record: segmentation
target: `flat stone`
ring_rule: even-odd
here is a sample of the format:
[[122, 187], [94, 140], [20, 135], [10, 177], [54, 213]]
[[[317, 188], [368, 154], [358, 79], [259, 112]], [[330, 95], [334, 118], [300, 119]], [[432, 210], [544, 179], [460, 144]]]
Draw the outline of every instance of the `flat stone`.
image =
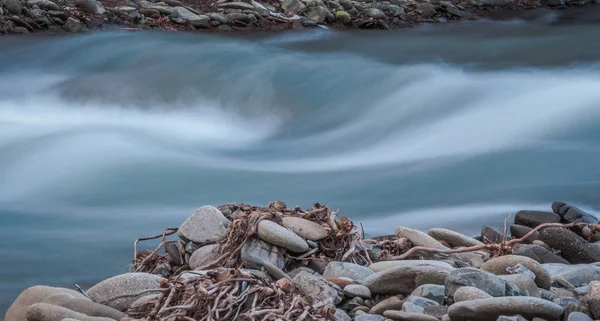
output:
[[556, 304], [542, 299], [531, 297], [496, 297], [494, 298], [481, 299], [470, 301], [464, 301], [451, 305], [448, 311], [449, 316], [453, 320], [490, 321], [495, 321], [499, 316], [506, 315], [513, 315], [518, 314], [529, 319], [534, 317], [538, 317], [549, 320], [555, 320], [560, 318], [564, 309], [560, 306]]
[[367, 299], [371, 298], [371, 292], [368, 287], [362, 285], [358, 285], [358, 284], [354, 285], [350, 284], [352, 285], [347, 285], [343, 290], [346, 296], [351, 298], [355, 297], [359, 297]]
[[535, 211], [523, 210], [516, 213], [514, 223], [520, 225], [528, 227], [533, 228], [545, 223], [557, 223], [561, 221], [561, 217], [555, 213], [549, 212]]
[[481, 232], [481, 236], [482, 242], [486, 244], [497, 243], [501, 243], [504, 237], [502, 234], [492, 227], [488, 226], [486, 226], [482, 228]]
[[530, 245], [523, 245], [513, 252], [513, 255], [516, 255], [528, 257], [536, 261], [541, 264], [551, 263], [555, 263], [568, 264], [568, 261], [561, 257], [555, 254], [540, 245], [532, 244]]
[[304, 272], [300, 272], [293, 280], [293, 285], [297, 291], [303, 295], [311, 303], [333, 304], [339, 302], [338, 292], [329, 286], [326, 280], [320, 276], [315, 274], [311, 274]]
[[369, 288], [373, 294], [409, 294], [419, 286], [425, 284], [444, 284], [445, 279], [449, 275], [451, 270], [443, 267], [428, 265], [408, 265], [404, 266], [400, 265], [376, 273], [368, 277], [364, 280], [363, 284]]
[[[523, 237], [533, 229], [531, 228], [516, 224], [514, 224], [510, 226], [511, 237], [516, 238], [521, 238]], [[526, 238], [523, 243], [532, 243], [536, 240], [537, 240], [539, 236], [539, 232], [537, 231], [536, 231]]]
[[336, 311], [334, 315], [334, 321], [352, 321], [352, 317], [351, 319], [346, 312], [340, 309], [336, 309]]
[[110, 318], [116, 320], [120, 320], [124, 315], [124, 313], [105, 305], [93, 302], [86, 298], [85, 299], [77, 298], [70, 294], [64, 293], [50, 296], [42, 302], [65, 308], [92, 317], [101, 317]]
[[591, 263], [600, 261], [600, 247], [591, 244], [573, 232], [565, 228], [557, 227], [551, 227], [540, 230], [539, 239], [555, 250], [561, 251], [561, 256], [572, 264]]
[[411, 295], [406, 299], [404, 304], [411, 303], [423, 309], [428, 306], [437, 306], [441, 304], [439, 302], [430, 299], [418, 296], [412, 295]]
[[63, 307], [46, 303], [37, 303], [28, 307], [26, 311], [26, 317], [27, 321], [61, 321], [65, 319], [75, 319], [81, 321], [114, 321], [114, 319], [102, 317], [93, 317], [80, 313], [74, 311]]
[[423, 314], [424, 308], [417, 305], [411, 302], [404, 302], [403, 306], [402, 307], [402, 311], [410, 313], [414, 313]]
[[102, 14], [106, 11], [102, 4], [97, 0], [76, 0], [76, 5], [83, 10], [90, 13], [97, 14]]
[[375, 272], [379, 272], [393, 267], [402, 266], [436, 266], [445, 269], [450, 270], [454, 270], [454, 267], [447, 263], [439, 261], [433, 260], [397, 260], [393, 261], [382, 261], [374, 263], [368, 267]]
[[536, 297], [540, 298], [541, 296], [540, 292], [538, 288], [533, 279], [526, 275], [522, 274], [513, 274], [509, 275], [499, 275], [499, 277], [505, 280], [514, 284], [525, 293], [528, 293], [529, 296]]
[[397, 296], [392, 296], [378, 303], [370, 309], [369, 313], [382, 315], [384, 311], [391, 310], [400, 310], [402, 307], [404, 301], [399, 297]]
[[410, 295], [415, 296], [426, 298], [434, 301], [438, 303], [438, 304], [442, 304], [444, 300], [445, 296], [445, 288], [443, 285], [429, 284], [425, 284], [416, 288]]
[[443, 250], [447, 250], [448, 248], [432, 237], [427, 234], [422, 232], [418, 230], [408, 228], [400, 226], [395, 229], [395, 234], [400, 237], [405, 237], [410, 240], [413, 245], [417, 246], [421, 246], [439, 249]]
[[481, 270], [487, 271], [496, 275], [503, 275], [510, 274], [506, 269], [519, 264], [524, 266], [535, 274], [535, 283], [541, 288], [546, 289], [550, 289], [552, 283], [548, 272], [536, 261], [528, 257], [515, 255], [505, 255], [487, 261], [481, 268]]
[[586, 285], [590, 282], [596, 280], [600, 280], [600, 267], [592, 264], [580, 264], [576, 265], [560, 264], [544, 264], [541, 266], [546, 269], [552, 278], [559, 276], [563, 278], [576, 287]]
[[254, 10], [254, 6], [252, 4], [244, 2], [238, 2], [240, 1], [236, 2], [231, 2], [221, 3], [217, 5], [217, 7], [222, 8], [234, 9], [249, 10]]
[[178, 236], [187, 242], [191, 241], [201, 245], [219, 242], [227, 236], [227, 227], [229, 222], [221, 212], [217, 208], [210, 206], [204, 206], [199, 209], [181, 225], [178, 231]]
[[327, 265], [323, 274], [324, 278], [335, 278], [346, 277], [361, 283], [368, 277], [374, 274], [375, 272], [369, 268], [354, 263], [333, 261]]
[[448, 243], [452, 247], [462, 247], [460, 246], [467, 247], [474, 246], [482, 244], [482, 243], [472, 238], [457, 232], [446, 229], [440, 228], [433, 228], [428, 231], [427, 234], [435, 239], [439, 241], [444, 241]]
[[491, 273], [473, 268], [462, 268], [452, 271], [445, 280], [445, 286], [446, 296], [453, 297], [455, 292], [461, 287], [466, 286], [471, 286], [476, 287], [495, 297], [510, 296], [520, 295], [521, 293], [520, 289], [515, 285], [502, 279]]
[[[107, 300], [120, 295], [133, 294], [148, 290], [160, 290], [160, 281], [165, 279], [156, 275], [145, 273], [126, 273], [109, 278], [95, 285], [88, 290], [87, 293], [95, 302], [104, 302]], [[133, 296], [110, 301], [105, 304], [120, 311], [126, 311], [129, 306], [141, 296]]]
[[386, 318], [381, 315], [373, 314], [361, 314], [359, 315], [357, 314], [354, 319], [354, 321], [384, 321], [385, 319]]
[[568, 317], [567, 321], [593, 321], [593, 319], [586, 314], [581, 312], [573, 312], [569, 314]]
[[[174, 7], [170, 15], [171, 18], [182, 19], [186, 21], [196, 27], [207, 27], [210, 21], [210, 17], [204, 15], [200, 15], [196, 14], [184, 7], [178, 6], [179, 7]], [[226, 228], [229, 223], [229, 221], [219, 212], [224, 220], [225, 221], [221, 221], [222, 225]], [[215, 219], [213, 223], [215, 226], [220, 222]], [[219, 215], [213, 214], [220, 219]], [[220, 211], [215, 208], [211, 208], [217, 211]], [[222, 227], [218, 230], [221, 231]]]
[[[142, 8], [149, 9], [154, 9], [165, 15], [169, 15], [173, 12], [173, 8], [164, 3], [154, 3], [147, 1], [143, 0], [138, 2], [138, 3]], [[179, 236], [183, 238], [181, 232], [181, 228], [180, 226], [179, 233], [180, 231]], [[196, 213], [202, 209], [201, 207]], [[201, 243], [203, 242], [199, 242], [197, 243]], [[208, 205], [207, 208], [209, 207]]]
[[292, 252], [301, 253], [308, 251], [310, 246], [300, 237], [284, 227], [272, 221], [264, 220], [259, 223], [257, 232], [260, 239], [266, 242], [286, 249]]
[[255, 269], [261, 269], [263, 266], [263, 262], [269, 262], [281, 270], [285, 267], [285, 250], [269, 243], [260, 240], [256, 238], [253, 238], [241, 248], [241, 260], [245, 263], [247, 267]]
[[322, 226], [318, 224], [308, 220], [302, 218], [296, 217], [282, 217], [282, 225], [287, 228], [291, 229], [296, 234], [306, 239], [314, 241], [318, 241], [328, 236], [329, 234], [326, 229]]
[[486, 292], [475, 287], [469, 286], [464, 286], [457, 289], [454, 294], [454, 302], [458, 302], [475, 300], [480, 299], [491, 298], [493, 297]]
[[393, 320], [410, 321], [438, 321], [438, 319], [432, 316], [416, 313], [411, 313], [403, 311], [388, 310], [390, 311], [385, 311], [383, 314], [384, 316]]
[[26, 321], [26, 309], [31, 305], [42, 302], [50, 297], [62, 294], [68, 294], [74, 298], [88, 300], [85, 296], [74, 290], [64, 288], [45, 286], [33, 286], [21, 292], [6, 312], [4, 321]]
[[553, 212], [561, 216], [562, 220], [569, 223], [574, 222], [598, 223], [598, 219], [594, 216], [576, 207], [563, 202], [555, 201], [552, 205]]
[[195, 269], [202, 266], [212, 262], [216, 260], [220, 255], [216, 252], [217, 246], [216, 244], [210, 244], [201, 247], [195, 251], [194, 251], [189, 260], [189, 264], [190, 268]]

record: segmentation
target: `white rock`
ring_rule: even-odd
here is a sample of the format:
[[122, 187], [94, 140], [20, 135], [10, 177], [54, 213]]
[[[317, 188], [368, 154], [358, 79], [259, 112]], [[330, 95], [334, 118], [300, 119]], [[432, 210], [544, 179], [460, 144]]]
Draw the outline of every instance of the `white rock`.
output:
[[189, 260], [189, 264], [190, 268], [195, 269], [211, 262], [217, 259], [220, 255], [216, 252], [217, 244], [210, 244], [202, 247], [193, 252]]
[[314, 241], [318, 241], [328, 236], [327, 230], [322, 226], [318, 224], [308, 220], [302, 218], [296, 217], [282, 217], [282, 225], [290, 229], [295, 233], [300, 236], [306, 239]]
[[[121, 295], [138, 293], [147, 290], [160, 290], [160, 281], [165, 279], [156, 275], [145, 273], [126, 273], [109, 278], [97, 284], [88, 290], [87, 293], [95, 302], [105, 302], [109, 306], [120, 311], [126, 311], [129, 306], [139, 298], [143, 296], [136, 296], [118, 299], [108, 302], [106, 302], [114, 297]], [[152, 294], [151, 292], [143, 294], [145, 295]]]
[[67, 294], [75, 298], [88, 300], [85, 296], [74, 290], [64, 288], [60, 288], [45, 286], [33, 286], [21, 292], [7, 311], [5, 317], [4, 321], [26, 321], [26, 308], [36, 303], [40, 303], [53, 296], [61, 294]]
[[227, 236], [227, 227], [229, 222], [221, 212], [217, 208], [210, 206], [204, 206], [199, 209], [181, 225], [178, 231], [178, 236], [187, 242], [191, 241], [199, 244], [200, 245], [215, 243], [223, 239]]

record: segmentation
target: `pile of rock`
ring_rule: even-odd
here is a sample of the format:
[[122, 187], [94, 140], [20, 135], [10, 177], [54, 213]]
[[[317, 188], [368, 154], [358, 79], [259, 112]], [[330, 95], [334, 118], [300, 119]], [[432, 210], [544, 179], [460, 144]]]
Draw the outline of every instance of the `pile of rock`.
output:
[[[158, 236], [162, 241], [156, 251], [144, 250], [137, 252], [134, 267], [138, 272], [119, 275], [103, 281], [86, 291], [38, 286], [24, 290], [6, 314], [5, 321], [57, 321], [62, 320], [101, 321], [143, 319], [178, 320], [341, 320], [370, 321], [397, 320], [491, 320], [559, 320], [576, 321], [600, 319], [600, 245], [594, 243], [598, 238], [599, 225], [597, 218], [577, 208], [561, 202], [552, 203], [553, 212], [519, 211], [506, 236], [487, 226], [480, 235], [474, 238], [442, 228], [433, 228], [426, 233], [400, 226], [393, 235], [364, 240], [359, 229], [348, 219], [335, 217], [335, 212], [318, 204], [310, 210], [290, 209], [280, 202], [275, 202], [266, 207], [230, 204], [218, 208], [207, 206], [201, 208], [177, 229], [170, 229]], [[176, 232], [180, 240], [167, 240], [168, 235]]]

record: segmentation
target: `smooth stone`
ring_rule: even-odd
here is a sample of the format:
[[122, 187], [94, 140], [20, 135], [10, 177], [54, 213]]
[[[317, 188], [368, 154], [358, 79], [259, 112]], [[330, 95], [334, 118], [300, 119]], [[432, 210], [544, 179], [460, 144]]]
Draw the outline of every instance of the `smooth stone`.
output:
[[455, 16], [457, 16], [464, 19], [471, 19], [476, 18], [476, 15], [470, 12], [463, 10], [459, 9], [452, 4], [451, 2], [441, 1], [440, 4], [441, 4], [443, 8], [445, 8], [447, 12]]
[[304, 12], [306, 8], [305, 4], [303, 3], [299, 0], [283, 0], [282, 3], [281, 8], [285, 11], [283, 12], [288, 12], [294, 14], [298, 14]]
[[49, 0], [27, 0], [27, 5], [31, 7], [35, 5], [42, 9], [47, 10], [59, 11], [60, 7], [54, 2]]
[[445, 288], [443, 285], [429, 284], [425, 284], [416, 288], [410, 295], [415, 296], [426, 298], [434, 301], [438, 303], [438, 304], [442, 304], [444, 300], [445, 296]]
[[571, 304], [577, 304], [580, 302], [575, 298], [567, 296], [559, 296], [553, 300], [553, 302], [564, 308], [568, 307]]
[[421, 16], [425, 18], [429, 18], [433, 17], [436, 13], [435, 6], [429, 3], [420, 3], [418, 4], [417, 5], [417, 10], [416, 10]]
[[540, 245], [532, 244], [530, 245], [523, 245], [513, 252], [513, 255], [516, 255], [528, 257], [536, 261], [541, 264], [550, 263], [555, 263], [568, 264], [568, 261], [561, 257], [555, 254]]
[[435, 239], [439, 241], [444, 241], [448, 243], [452, 247], [467, 247], [476, 246], [482, 244], [482, 243], [472, 238], [457, 232], [451, 230], [440, 228], [433, 228], [428, 231], [427, 234]]
[[141, 296], [135, 296], [122, 298], [108, 302], [106, 301], [114, 297], [121, 295], [138, 293], [147, 290], [152, 290], [154, 289], [160, 291], [160, 281], [165, 280], [164, 278], [156, 275], [145, 273], [126, 273], [109, 278], [95, 285], [88, 290], [87, 293], [95, 302], [102, 302], [111, 307], [120, 311], [124, 311]]
[[582, 286], [574, 289], [574, 291], [577, 296], [581, 296], [585, 295], [589, 293], [589, 286]]
[[438, 319], [432, 316], [416, 313], [411, 313], [403, 311], [400, 311], [390, 310], [383, 313], [384, 317], [386, 317], [394, 320], [409, 321], [438, 321]]
[[454, 302], [470, 301], [475, 300], [489, 298], [493, 297], [486, 292], [475, 287], [469, 286], [463, 286], [456, 290], [454, 294]]
[[179, 266], [184, 264], [183, 263], [182, 256], [180, 252], [177, 244], [173, 243], [168, 243], [164, 245], [165, 252], [170, 256], [172, 262]]
[[17, 0], [1, 0], [0, 2], [4, 8], [6, 8], [10, 13], [17, 14], [21, 13], [23, 8], [21, 1]]
[[124, 316], [124, 313], [105, 305], [93, 302], [86, 298], [84, 299], [76, 298], [70, 294], [64, 293], [60, 294], [54, 295], [44, 300], [42, 303], [46, 303], [58, 306], [93, 317], [104, 317], [119, 320]]
[[334, 321], [352, 321], [352, 319], [345, 311], [340, 309], [336, 309], [334, 316]]
[[335, 278], [346, 277], [361, 283], [368, 277], [376, 273], [369, 268], [353, 263], [345, 262], [331, 261], [327, 266], [324, 271], [323, 276], [326, 278]]
[[369, 266], [370, 269], [375, 272], [379, 272], [393, 267], [404, 266], [434, 266], [449, 270], [450, 271], [454, 270], [454, 267], [447, 263], [439, 261], [431, 260], [396, 260], [394, 261], [382, 261], [374, 263]]
[[[523, 237], [533, 229], [528, 227], [520, 225], [514, 224], [510, 226], [511, 237], [516, 238], [521, 238]], [[539, 232], [537, 231], [536, 231], [526, 238], [523, 243], [532, 243], [536, 240], [537, 240], [539, 236]]]
[[499, 232], [495, 229], [494, 228], [489, 226], [486, 226], [482, 228], [481, 232], [481, 236], [482, 242], [486, 244], [495, 243], [501, 243], [504, 238], [503, 234]]
[[312, 6], [314, 7], [309, 7], [306, 11], [305, 16], [311, 20], [316, 22], [319, 23], [324, 23], [327, 18], [331, 14], [328, 9], [322, 6]]
[[191, 241], [201, 245], [218, 242], [227, 237], [227, 227], [229, 222], [221, 212], [217, 208], [210, 206], [204, 206], [199, 209], [181, 225], [178, 231], [178, 236], [187, 242]]
[[473, 268], [462, 268], [456, 270], [449, 274], [445, 280], [445, 288], [446, 296], [453, 297], [455, 292], [460, 288], [464, 286], [471, 286], [476, 287], [493, 296], [493, 297], [512, 296], [520, 295], [521, 293], [520, 289], [515, 285], [502, 279], [495, 275], [486, 271]]
[[247, 10], [254, 10], [254, 6], [252, 4], [244, 2], [238, 2], [240, 1], [236, 2], [231, 2], [221, 3], [217, 5], [217, 7], [222, 8], [236, 9]]
[[448, 310], [448, 306], [427, 306], [426, 308], [425, 306], [423, 313], [437, 318], [440, 319], [445, 315], [446, 315]]
[[[171, 18], [179, 19], [183, 19], [191, 24], [196, 27], [207, 27], [210, 21], [210, 17], [204, 15], [200, 15], [196, 14], [184, 7], [178, 6], [179, 7], [174, 7], [170, 15]], [[225, 227], [228, 225], [229, 221], [225, 217], [225, 216], [221, 214], [226, 221], [222, 221]], [[215, 225], [218, 224], [215, 220]]]
[[424, 308], [428, 306], [436, 306], [440, 305], [440, 303], [436, 301], [426, 298], [418, 296], [411, 295], [405, 300], [405, 304], [407, 303], [411, 303], [421, 308]]
[[318, 224], [308, 220], [302, 218], [296, 217], [282, 217], [282, 225], [287, 228], [291, 229], [296, 234], [306, 239], [313, 241], [318, 241], [325, 238], [329, 235], [328, 231], [322, 226]]
[[[134, 317], [138, 314], [141, 316], [145, 315], [148, 307], [154, 307], [156, 300], [161, 298], [161, 294], [152, 294], [150, 295], [146, 295], [141, 297], [131, 304], [126, 313], [130, 317]], [[184, 272], [178, 277], [185, 279], [189, 273]], [[196, 277], [198, 276], [193, 276]]]
[[202, 266], [212, 262], [216, 260], [220, 255], [216, 251], [219, 247], [215, 244], [210, 244], [201, 247], [195, 251], [194, 251], [189, 260], [189, 265], [191, 269], [196, 269]]
[[315, 274], [311, 274], [304, 272], [300, 272], [293, 280], [293, 287], [306, 298], [311, 303], [315, 303], [319, 302], [323, 304], [331, 303], [332, 304], [339, 302], [338, 292], [329, 286], [326, 280], [320, 276]]
[[562, 257], [572, 264], [591, 263], [600, 261], [600, 247], [597, 246], [588, 242], [573, 232], [565, 228], [555, 227], [551, 227], [540, 230], [539, 239], [552, 248], [560, 251]]
[[310, 274], [314, 274], [316, 272], [311, 269], [307, 267], [299, 267], [295, 269], [290, 271], [287, 273], [292, 279], [298, 274], [301, 272], [306, 272]]
[[352, 285], [347, 285], [343, 290], [345, 295], [350, 298], [355, 297], [359, 297], [367, 299], [371, 298], [372, 294], [368, 287], [362, 285], [354, 284], [350, 284]]
[[554, 213], [550, 212], [534, 211], [526, 210], [522, 210], [517, 212], [515, 216], [514, 223], [520, 225], [528, 227], [533, 228], [545, 223], [557, 223], [561, 221], [561, 217]]
[[26, 311], [27, 307], [36, 303], [40, 303], [53, 296], [64, 294], [68, 294], [74, 298], [88, 300], [87, 298], [77, 291], [65, 288], [52, 287], [48, 286], [33, 286], [21, 292], [6, 312], [4, 321], [26, 321]]
[[594, 216], [576, 207], [560, 201], [554, 201], [552, 205], [553, 212], [561, 216], [562, 220], [568, 223], [575, 222], [598, 223], [598, 219]]
[[573, 312], [568, 315], [567, 321], [593, 321], [593, 319], [591, 317], [584, 313], [580, 312]]
[[538, 262], [528, 257], [515, 255], [505, 255], [487, 261], [480, 269], [497, 275], [502, 275], [511, 274], [506, 270], [518, 264], [520, 264], [524, 266], [535, 274], [535, 283], [541, 288], [546, 289], [550, 289], [552, 282], [549, 274]]
[[596, 280], [600, 280], [600, 267], [592, 264], [580, 264], [576, 265], [560, 264], [543, 264], [542, 266], [547, 270], [551, 277], [559, 276], [563, 278], [576, 287], [586, 285], [590, 282]]
[[400, 310], [402, 307], [404, 301], [399, 297], [397, 296], [392, 296], [378, 303], [370, 309], [369, 313], [382, 315], [384, 311], [391, 310]]
[[221, 24], [225, 24], [229, 23], [229, 21], [226, 15], [221, 13], [206, 13], [206, 14], [211, 20], [219, 22]]
[[514, 284], [525, 293], [528, 293], [529, 296], [536, 297], [540, 298], [541, 296], [540, 292], [538, 288], [533, 279], [526, 275], [522, 274], [513, 274], [509, 275], [499, 275], [499, 277], [505, 280]]
[[359, 315], [357, 314], [354, 319], [354, 321], [384, 321], [385, 319], [386, 318], [381, 315], [373, 314], [361, 314]]
[[588, 283], [588, 289], [587, 293], [589, 298], [591, 299], [600, 300], [600, 281], [595, 280]]
[[114, 319], [103, 317], [93, 317], [62, 307], [46, 303], [37, 303], [30, 306], [26, 309], [26, 321], [61, 321], [68, 318], [75, 319], [81, 321], [114, 321]]
[[240, 256], [241, 260], [245, 263], [247, 267], [254, 269], [261, 269], [263, 266], [265, 261], [269, 262], [281, 270], [285, 267], [285, 250], [269, 243], [260, 240], [256, 238], [252, 238], [249, 242], [245, 244], [242, 248]]
[[470, 301], [464, 301], [451, 305], [448, 311], [449, 316], [453, 320], [488, 321], [495, 321], [499, 316], [506, 315], [513, 315], [518, 314], [529, 319], [534, 317], [538, 317], [550, 320], [555, 320], [560, 318], [564, 309], [560, 306], [556, 304], [542, 299], [531, 297], [496, 297], [494, 298], [481, 299]]
[[337, 22], [342, 23], [347, 23], [351, 21], [352, 20], [352, 16], [346, 11], [342, 11], [337, 11], [335, 15], [335, 18]]
[[308, 251], [310, 246], [300, 237], [284, 227], [272, 221], [264, 220], [258, 224], [258, 229], [257, 234], [260, 239], [266, 242], [286, 249], [292, 252], [301, 253]]
[[425, 284], [443, 284], [451, 270], [437, 266], [425, 265], [419, 266], [415, 265], [411, 266], [397, 266], [376, 273], [368, 277], [364, 280], [363, 284], [369, 288], [373, 294], [409, 294], [419, 286]]
[[374, 19], [386, 19], [387, 17], [385, 13], [381, 10], [376, 8], [369, 8], [365, 10], [366, 15]]
[[413, 303], [409, 302], [404, 302], [403, 306], [402, 307], [402, 311], [410, 313], [414, 313], [423, 314], [424, 308], [417, 305]]
[[599, 300], [592, 299], [588, 301], [589, 309], [593, 318], [596, 320], [600, 319], [600, 300]]
[[519, 315], [515, 315], [517, 316], [500, 316], [495, 320], [498, 321], [528, 321], [528, 320]]
[[409, 239], [414, 246], [422, 246], [427, 247], [444, 250], [447, 250], [448, 248], [432, 237], [427, 234], [422, 232], [418, 230], [408, 228], [406, 227], [400, 226], [395, 229], [395, 235]]
[[[162, 14], [169, 15], [173, 12], [173, 8], [169, 6], [164, 3], [155, 3], [143, 0], [144, 1], [139, 1], [138, 3], [142, 8], [149, 9], [154, 9], [158, 11]], [[188, 240], [182, 237], [182, 233], [181, 227], [180, 227], [178, 235], [185, 241], [189, 241]], [[197, 242], [200, 243], [204, 243], [202, 242]]]
[[90, 13], [97, 14], [102, 14], [106, 11], [102, 4], [97, 0], [76, 0], [76, 5], [83, 10]]

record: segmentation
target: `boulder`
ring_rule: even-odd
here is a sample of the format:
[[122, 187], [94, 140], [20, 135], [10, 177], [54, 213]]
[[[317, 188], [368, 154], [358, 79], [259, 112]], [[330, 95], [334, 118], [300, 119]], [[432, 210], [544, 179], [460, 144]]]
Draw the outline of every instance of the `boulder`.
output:
[[560, 318], [564, 309], [560, 306], [556, 304], [542, 299], [531, 297], [497, 297], [493, 298], [481, 299], [470, 301], [464, 301], [451, 305], [448, 311], [449, 316], [453, 320], [488, 321], [494, 321], [499, 317], [505, 315], [514, 315], [519, 314], [526, 318], [530, 319], [534, 317], [538, 317], [549, 320], [556, 320]]
[[333, 261], [327, 265], [323, 274], [324, 278], [335, 278], [346, 277], [361, 283], [368, 277], [374, 274], [375, 272], [369, 268], [354, 263]]
[[552, 248], [561, 251], [561, 256], [572, 264], [600, 262], [600, 247], [597, 246], [588, 242], [573, 232], [565, 228], [557, 227], [551, 227], [540, 230], [539, 239]]
[[461, 287], [466, 286], [472, 286], [478, 288], [495, 297], [508, 296], [514, 296], [521, 295], [520, 289], [515, 285], [502, 279], [491, 273], [473, 268], [462, 268], [452, 271], [445, 280], [445, 292], [448, 297], [453, 297], [455, 292]]
[[333, 304], [338, 303], [340, 299], [336, 290], [330, 287], [325, 279], [318, 275], [301, 272], [293, 279], [293, 285], [296, 290], [312, 303]]
[[538, 288], [533, 279], [526, 275], [522, 274], [511, 274], [509, 275], [499, 275], [500, 278], [512, 283], [516, 285], [521, 291], [529, 296], [536, 297], [540, 298], [541, 296], [540, 292]]
[[97, 0], [76, 0], [76, 5], [83, 10], [90, 13], [97, 14], [102, 14], [106, 11], [102, 4]]
[[354, 284], [350, 284], [343, 288], [344, 293], [347, 297], [351, 298], [356, 297], [360, 297], [366, 299], [372, 298], [371, 297], [371, 293], [368, 287], [362, 285]]
[[284, 227], [272, 221], [264, 220], [258, 224], [258, 229], [257, 234], [260, 239], [266, 242], [286, 249], [292, 252], [301, 253], [308, 251], [309, 247], [305, 241], [297, 235]]
[[26, 311], [26, 317], [27, 321], [61, 321], [65, 319], [75, 319], [81, 321], [114, 321], [114, 319], [103, 317], [93, 317], [62, 307], [46, 303], [37, 303], [28, 307]]
[[363, 284], [369, 288], [373, 294], [409, 294], [419, 286], [425, 284], [443, 284], [450, 271], [449, 269], [432, 265], [410, 265], [404, 266], [400, 265], [376, 273], [368, 277], [364, 280]]
[[394, 261], [384, 261], [376, 262], [368, 267], [375, 272], [379, 272], [393, 267], [402, 266], [436, 266], [450, 271], [455, 269], [449, 264], [444, 262], [433, 260], [398, 260]]
[[486, 292], [475, 287], [469, 286], [464, 286], [459, 288], [455, 292], [453, 298], [455, 303], [458, 302], [475, 300], [489, 298], [493, 297]]
[[189, 260], [189, 264], [190, 268], [195, 269], [202, 266], [212, 262], [216, 260], [220, 256], [217, 252], [218, 248], [216, 244], [210, 244], [201, 247], [195, 251], [194, 251]]
[[513, 255], [516, 255], [528, 257], [536, 261], [541, 264], [550, 263], [555, 263], [568, 264], [568, 261], [561, 257], [555, 254], [540, 245], [532, 244], [530, 245], [523, 245], [513, 252]]
[[557, 223], [561, 221], [561, 217], [555, 213], [538, 211], [523, 210], [518, 212], [515, 216], [514, 223], [520, 225], [528, 227], [533, 228], [545, 223]]
[[329, 235], [328, 231], [322, 226], [318, 224], [308, 220], [302, 218], [296, 217], [282, 217], [282, 225], [287, 228], [291, 230], [296, 234], [306, 239], [314, 241], [318, 241], [325, 238]]
[[410, 295], [415, 296], [426, 298], [434, 301], [438, 303], [438, 304], [442, 304], [444, 300], [445, 296], [445, 289], [443, 285], [433, 284], [425, 284], [416, 288]]
[[569, 265], [565, 264], [543, 264], [542, 268], [543, 266], [552, 278], [559, 277], [563, 278], [576, 287], [586, 285], [590, 282], [596, 280], [600, 280], [600, 267], [590, 264]]
[[26, 309], [31, 305], [42, 302], [50, 297], [62, 294], [68, 294], [74, 298], [88, 300], [85, 296], [74, 290], [63, 288], [44, 286], [33, 286], [21, 292], [6, 312], [4, 321], [26, 321]]
[[[227, 236], [227, 227], [229, 222], [221, 212], [217, 208], [210, 206], [204, 206], [199, 209], [181, 225], [178, 231], [178, 234], [180, 238], [187, 242], [191, 241], [201, 245], [218, 242]], [[178, 9], [175, 17], [186, 19], [185, 13], [191, 13], [191, 12]], [[146, 1], [141, 1], [140, 4], [144, 2]]]
[[487, 271], [496, 275], [502, 275], [511, 274], [506, 270], [518, 264], [520, 264], [524, 266], [535, 274], [535, 283], [541, 288], [546, 289], [550, 289], [552, 283], [549, 275], [545, 269], [536, 261], [528, 257], [516, 255], [505, 255], [487, 261], [481, 268], [481, 270]]
[[[105, 303], [109, 306], [120, 311], [126, 311], [130, 305], [144, 295], [127, 297], [107, 302], [110, 299], [117, 296], [128, 294], [133, 294], [148, 290], [156, 290], [160, 293], [160, 281], [165, 280], [161, 277], [156, 275], [145, 273], [126, 273], [109, 278], [95, 285], [88, 290], [87, 293], [94, 301]], [[144, 293], [146, 295], [152, 293]]]
[[433, 228], [428, 231], [427, 234], [435, 239], [439, 241], [444, 241], [452, 247], [467, 247], [476, 246], [482, 244], [482, 243], [472, 238], [457, 232], [446, 229], [440, 228]]

